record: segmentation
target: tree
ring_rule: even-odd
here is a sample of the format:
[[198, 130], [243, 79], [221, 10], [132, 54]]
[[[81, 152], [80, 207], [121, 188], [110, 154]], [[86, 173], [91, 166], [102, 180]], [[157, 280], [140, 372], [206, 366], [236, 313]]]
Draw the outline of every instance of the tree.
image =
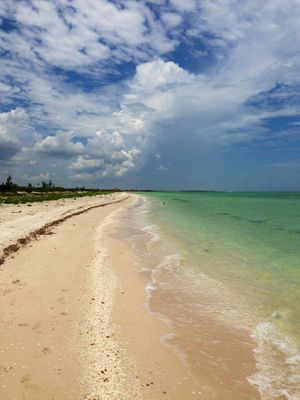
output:
[[43, 180], [41, 184], [42, 186], [42, 190], [45, 191], [49, 190], [55, 187], [55, 186], [50, 179], [49, 182], [44, 181]]
[[5, 185], [6, 189], [9, 190], [13, 187], [14, 184], [13, 183], [12, 177], [13, 176], [9, 175], [6, 180]]

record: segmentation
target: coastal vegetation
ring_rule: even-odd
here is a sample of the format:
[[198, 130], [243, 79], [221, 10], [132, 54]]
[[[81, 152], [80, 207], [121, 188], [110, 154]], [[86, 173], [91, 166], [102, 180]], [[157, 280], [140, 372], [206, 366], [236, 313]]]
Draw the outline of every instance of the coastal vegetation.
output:
[[80, 197], [110, 194], [119, 191], [119, 189], [88, 189], [84, 187], [66, 188], [55, 185], [51, 180], [47, 181], [43, 181], [35, 186], [30, 183], [26, 186], [21, 186], [14, 182], [12, 176], [8, 176], [6, 180], [0, 184], [0, 204], [20, 204], [38, 202], [43, 201], [56, 200], [64, 198], [76, 198]]

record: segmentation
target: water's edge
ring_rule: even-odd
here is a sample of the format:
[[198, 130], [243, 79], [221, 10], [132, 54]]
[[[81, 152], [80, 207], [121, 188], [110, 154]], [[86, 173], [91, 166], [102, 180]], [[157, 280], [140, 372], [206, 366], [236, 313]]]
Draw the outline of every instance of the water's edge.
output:
[[[258, 389], [262, 399], [286, 398], [295, 400], [299, 399], [300, 388], [299, 349], [292, 339], [279, 332], [276, 326], [276, 321], [279, 317], [275, 310], [267, 319], [259, 315], [253, 315], [249, 306], [242, 301], [236, 308], [231, 305], [237, 300], [224, 284], [201, 271], [197, 271], [197, 279], [192, 275], [196, 272], [187, 265], [186, 258], [162, 232], [157, 222], [153, 217], [153, 208], [158, 205], [150, 199], [140, 196], [138, 202], [125, 218], [124, 223], [127, 227], [126, 236], [136, 256], [136, 262], [141, 272], [149, 277], [149, 283], [146, 288], [147, 294], [147, 302], [146, 306], [149, 312], [165, 322], [169, 327], [170, 333], [161, 339], [164, 344], [170, 347], [188, 368], [191, 363], [197, 363], [197, 357], [192, 360], [180, 346], [180, 342], [177, 337], [180, 333], [180, 328], [176, 333], [176, 325], [172, 319], [175, 314], [179, 316], [178, 309], [174, 314], [174, 306], [168, 305], [169, 309], [158, 306], [157, 301], [175, 295], [186, 302], [185, 289], [179, 286], [184, 282], [189, 282], [189, 302], [184, 305], [191, 308], [186, 316], [190, 323], [196, 324], [200, 314], [204, 315], [213, 314], [216, 319], [225, 326], [229, 337], [234, 326], [244, 335], [246, 331], [249, 338], [247, 345], [251, 350], [255, 358], [257, 370], [253, 371], [249, 365], [247, 379], [253, 387]], [[206, 344], [209, 353], [209, 337], [204, 340], [197, 339], [200, 345]], [[186, 325], [187, 321], [181, 321], [182, 326]], [[197, 299], [199, 292], [201, 292], [201, 297]], [[173, 281], [172, 288], [169, 284]], [[233, 325], [238, 321], [239, 325]], [[225, 343], [230, 347], [231, 343]]]

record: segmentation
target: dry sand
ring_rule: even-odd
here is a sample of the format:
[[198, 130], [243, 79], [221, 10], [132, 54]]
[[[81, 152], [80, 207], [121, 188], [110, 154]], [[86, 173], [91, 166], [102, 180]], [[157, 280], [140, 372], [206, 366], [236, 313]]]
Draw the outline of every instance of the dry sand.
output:
[[[0, 399], [12, 400], [27, 399], [131, 399], [135, 389], [131, 384], [129, 376], [124, 377], [120, 362], [119, 351], [112, 332], [111, 315], [112, 303], [116, 285], [116, 276], [109, 268], [105, 260], [105, 250], [101, 242], [106, 217], [123, 203], [116, 203], [97, 208], [68, 219], [60, 225], [54, 225], [46, 236], [38, 236], [38, 240], [30, 242], [19, 251], [8, 255], [0, 270], [0, 314]], [[107, 204], [109, 199], [83, 199], [76, 204], [75, 212], [93, 206]], [[45, 214], [45, 218], [38, 221], [34, 212], [32, 218], [38, 229], [53, 218], [60, 219], [62, 215], [55, 210], [55, 205], [49, 204], [51, 216]], [[70, 201], [66, 201], [64, 213], [74, 208]], [[10, 245], [16, 241], [11, 234], [3, 234], [1, 225], [2, 236], [10, 237]], [[128, 196], [119, 195], [109, 201], [116, 202]], [[15, 232], [19, 221], [16, 219], [10, 223]], [[30, 224], [28, 224], [28, 231], [20, 230], [22, 235], [31, 233]], [[37, 205], [40, 217], [41, 205]], [[6, 226], [9, 222], [7, 217]]]
[[9, 253], [16, 250], [21, 245], [27, 242], [31, 239], [35, 237], [36, 233], [44, 233], [45, 229], [49, 225], [61, 222], [70, 217], [81, 213], [92, 208], [102, 206], [112, 202], [116, 202], [127, 196], [123, 194], [112, 194], [110, 195], [96, 196], [68, 199], [61, 199], [57, 201], [39, 202], [31, 204], [15, 205], [0, 204], [0, 264], [3, 260], [3, 253]]

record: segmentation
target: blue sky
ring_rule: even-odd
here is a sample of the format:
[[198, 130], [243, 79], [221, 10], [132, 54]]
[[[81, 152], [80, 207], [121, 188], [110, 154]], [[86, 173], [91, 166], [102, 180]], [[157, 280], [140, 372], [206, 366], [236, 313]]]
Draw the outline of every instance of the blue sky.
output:
[[260, 0], [156, 0], [148, 1], [68, 0], [1, 0], [0, 8], [0, 180], [10, 174], [20, 183], [35, 183], [51, 178], [58, 185], [96, 187], [136, 187], [166, 189], [270, 190], [300, 190], [300, 6], [297, 0], [276, 0], [264, 2]]

